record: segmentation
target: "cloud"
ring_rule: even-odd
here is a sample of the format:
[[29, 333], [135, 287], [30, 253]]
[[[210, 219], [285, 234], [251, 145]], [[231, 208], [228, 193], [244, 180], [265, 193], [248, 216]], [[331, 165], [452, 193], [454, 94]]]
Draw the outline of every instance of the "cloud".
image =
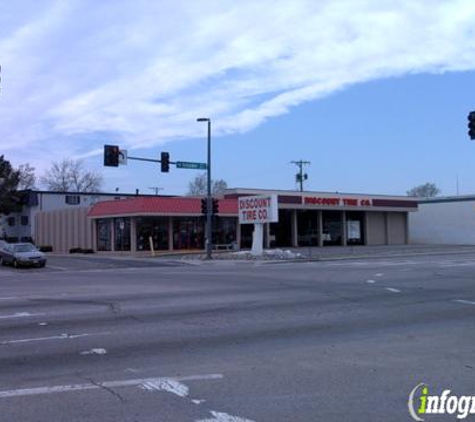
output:
[[194, 121], [201, 116], [212, 117], [214, 136], [249, 131], [269, 119], [286, 113], [294, 106], [326, 96], [351, 85], [377, 79], [424, 72], [434, 73], [475, 69], [475, 2], [471, 0], [418, 0], [398, 1], [347, 0], [307, 1], [270, 0], [250, 1], [215, 0], [167, 2], [133, 1], [44, 1], [41, 8], [29, 1], [9, 2], [0, 21], [0, 61], [2, 67], [2, 93], [0, 99], [0, 150], [22, 162], [29, 161], [40, 167], [46, 162], [74, 154], [88, 157], [99, 152], [106, 136], [129, 148], [148, 147], [172, 140], [197, 136], [204, 129]]

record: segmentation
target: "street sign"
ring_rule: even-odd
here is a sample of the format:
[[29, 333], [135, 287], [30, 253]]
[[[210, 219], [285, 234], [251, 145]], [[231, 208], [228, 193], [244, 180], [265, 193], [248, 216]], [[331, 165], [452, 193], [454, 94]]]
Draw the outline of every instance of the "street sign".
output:
[[118, 163], [120, 165], [126, 165], [127, 163], [127, 150], [123, 150], [121, 149], [119, 150]]
[[203, 170], [207, 170], [207, 163], [189, 162], [177, 161], [176, 164], [176, 168], [184, 169]]

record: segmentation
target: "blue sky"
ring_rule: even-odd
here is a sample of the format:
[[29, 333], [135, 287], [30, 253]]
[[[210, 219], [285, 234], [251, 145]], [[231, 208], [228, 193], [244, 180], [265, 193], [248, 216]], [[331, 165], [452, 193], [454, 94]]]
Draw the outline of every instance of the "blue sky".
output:
[[295, 188], [295, 168], [290, 160], [309, 160], [307, 188], [313, 190], [402, 194], [417, 184], [434, 181], [446, 195], [455, 194], [457, 177], [461, 194], [475, 193], [475, 145], [467, 136], [467, 113], [475, 108], [475, 2], [468, 0], [371, 1], [367, 0], [301, 1], [221, 1], [133, 2], [53, 1], [35, 2], [23, 0], [3, 4], [0, 19], [0, 63], [2, 67], [2, 92], [0, 98], [0, 152], [15, 165], [30, 162], [40, 176], [53, 162], [69, 156], [83, 159], [87, 167], [104, 173], [106, 190], [153, 192], [148, 187], [161, 187], [164, 193], [183, 194], [196, 171], [172, 169], [165, 175], [153, 164], [132, 162], [115, 170], [102, 167], [102, 144], [118, 144], [135, 156], [158, 157], [161, 151], [169, 151], [172, 160], [204, 161], [206, 157], [206, 124], [196, 122], [197, 117], [211, 117], [213, 126], [213, 177], [225, 179], [231, 187]]

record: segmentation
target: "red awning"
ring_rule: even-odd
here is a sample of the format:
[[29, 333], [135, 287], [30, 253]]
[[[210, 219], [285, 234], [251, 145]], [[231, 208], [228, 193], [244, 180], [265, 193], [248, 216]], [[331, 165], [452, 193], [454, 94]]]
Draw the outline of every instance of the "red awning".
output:
[[[96, 218], [111, 216], [144, 215], [158, 214], [159, 215], [187, 215], [192, 214], [201, 215], [201, 198], [171, 197], [138, 197], [124, 199], [100, 202], [91, 207], [87, 217]], [[238, 205], [236, 199], [219, 199], [219, 215], [238, 215]]]

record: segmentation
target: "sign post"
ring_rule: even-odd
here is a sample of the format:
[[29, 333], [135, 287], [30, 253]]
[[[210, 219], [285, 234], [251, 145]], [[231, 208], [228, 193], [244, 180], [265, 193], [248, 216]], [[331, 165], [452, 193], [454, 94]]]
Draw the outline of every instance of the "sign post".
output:
[[255, 256], [261, 256], [263, 253], [263, 244], [264, 224], [274, 222], [278, 222], [278, 206], [277, 195], [270, 195], [266, 196], [251, 196], [238, 198], [239, 218], [239, 224], [254, 224], [253, 238], [251, 254]]

